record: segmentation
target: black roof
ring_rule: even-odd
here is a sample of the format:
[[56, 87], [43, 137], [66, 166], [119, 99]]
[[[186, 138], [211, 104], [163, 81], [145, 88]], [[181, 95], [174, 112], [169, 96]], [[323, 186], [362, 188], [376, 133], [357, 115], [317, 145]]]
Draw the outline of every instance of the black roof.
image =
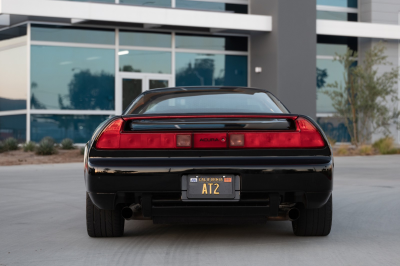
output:
[[220, 91], [228, 92], [249, 93], [254, 93], [254, 91], [263, 92], [269, 92], [268, 90], [262, 89], [246, 87], [223, 86], [222, 86], [184, 86], [180, 87], [172, 87], [153, 89], [149, 90], [143, 93], [159, 92], [160, 91], [170, 92], [189, 91]]

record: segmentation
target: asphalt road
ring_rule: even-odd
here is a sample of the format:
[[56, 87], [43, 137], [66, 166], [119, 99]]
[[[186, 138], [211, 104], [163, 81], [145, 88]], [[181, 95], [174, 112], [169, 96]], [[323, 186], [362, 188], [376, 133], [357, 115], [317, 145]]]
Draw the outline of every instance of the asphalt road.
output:
[[85, 222], [85, 191], [82, 164], [70, 164], [0, 167], [0, 265], [86, 265], [171, 265], [198, 266], [211, 265], [216, 266], [251, 265], [363, 265], [400, 265], [400, 156], [377, 156], [375, 157], [348, 157], [336, 158], [335, 185], [333, 197], [334, 211], [332, 233], [327, 237], [309, 237], [303, 238], [293, 236], [290, 222], [270, 222], [264, 225], [252, 226], [241, 226], [205, 225], [199, 226], [153, 225], [151, 221], [127, 221], [125, 237], [110, 239], [94, 239], [87, 236]]

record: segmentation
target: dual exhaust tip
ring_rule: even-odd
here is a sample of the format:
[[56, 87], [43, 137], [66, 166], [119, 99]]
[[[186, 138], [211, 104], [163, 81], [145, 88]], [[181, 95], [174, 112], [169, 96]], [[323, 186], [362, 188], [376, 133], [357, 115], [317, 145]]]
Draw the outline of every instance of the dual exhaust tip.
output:
[[149, 220], [150, 218], [143, 217], [142, 208], [140, 204], [134, 204], [128, 207], [124, 207], [121, 212], [122, 217], [126, 220]]
[[293, 221], [297, 220], [300, 216], [300, 210], [296, 208], [291, 208], [287, 209], [281, 209], [279, 212], [278, 216], [272, 217], [268, 217], [268, 220], [273, 221], [285, 221], [290, 220], [288, 221]]

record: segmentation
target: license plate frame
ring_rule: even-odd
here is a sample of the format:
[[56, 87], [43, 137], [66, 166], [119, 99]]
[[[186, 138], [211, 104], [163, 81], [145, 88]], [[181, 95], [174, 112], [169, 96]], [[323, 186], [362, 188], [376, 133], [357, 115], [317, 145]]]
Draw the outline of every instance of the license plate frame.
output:
[[209, 201], [220, 200], [237, 200], [239, 196], [238, 185], [239, 177], [232, 174], [190, 174], [182, 177], [182, 189], [185, 190], [182, 196], [182, 200], [205, 200]]

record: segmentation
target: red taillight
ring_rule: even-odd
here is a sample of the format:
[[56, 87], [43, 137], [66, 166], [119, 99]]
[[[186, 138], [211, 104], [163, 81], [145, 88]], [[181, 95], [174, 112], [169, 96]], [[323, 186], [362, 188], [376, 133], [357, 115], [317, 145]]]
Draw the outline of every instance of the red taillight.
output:
[[324, 140], [323, 140], [321, 135], [315, 127], [307, 120], [303, 118], [297, 118], [296, 121], [297, 126], [300, 131], [301, 139], [301, 148], [320, 148], [325, 146]]
[[[318, 130], [307, 120], [303, 118], [299, 118], [295, 120], [297, 128], [297, 131], [287, 132], [251, 132], [231, 133], [229, 134], [230, 142], [230, 148], [303, 148], [321, 148], [325, 146], [325, 144]], [[241, 142], [237, 140], [243, 138], [243, 145], [236, 145]]]
[[99, 139], [98, 139], [96, 144], [96, 148], [101, 149], [116, 149], [120, 148], [120, 138], [121, 134], [120, 134], [123, 122], [123, 120], [122, 119], [119, 119], [115, 120], [109, 125], [106, 128], [101, 134]]
[[96, 149], [184, 149], [191, 148], [191, 134], [169, 133], [122, 133], [122, 126], [124, 121], [121, 119], [119, 119], [114, 121], [109, 125], [106, 128], [101, 134], [96, 144]]
[[148, 133], [122, 132], [122, 128], [124, 120], [120, 119], [114, 120], [101, 134], [97, 141], [96, 146], [97, 149], [189, 149], [193, 148], [202, 149], [222, 149], [226, 148], [237, 149], [293, 148], [323, 148], [325, 143], [319, 131], [307, 120], [303, 118], [298, 118], [295, 120], [297, 131], [253, 132], [236, 132], [226, 133], [222, 132], [198, 133]]

